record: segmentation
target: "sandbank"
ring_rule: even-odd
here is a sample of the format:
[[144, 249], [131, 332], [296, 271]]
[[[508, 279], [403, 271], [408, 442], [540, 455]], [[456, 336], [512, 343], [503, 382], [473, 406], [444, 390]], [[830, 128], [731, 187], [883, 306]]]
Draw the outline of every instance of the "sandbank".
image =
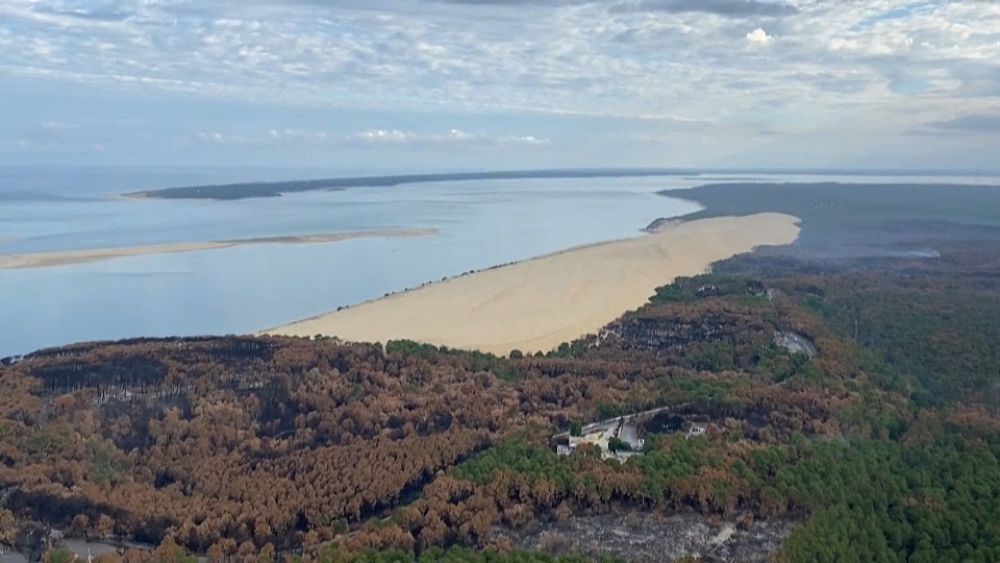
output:
[[404, 339], [452, 347], [504, 354], [516, 349], [526, 352], [550, 350], [562, 343], [595, 331], [626, 312], [644, 305], [657, 287], [670, 283], [675, 277], [695, 275], [707, 271], [714, 262], [767, 245], [783, 245], [793, 243], [799, 234], [798, 218], [773, 212], [737, 217], [720, 217], [687, 222], [663, 222], [655, 232], [637, 237], [576, 248], [514, 264], [465, 275], [265, 331], [269, 334], [308, 336], [320, 334], [352, 341], [382, 341]]
[[314, 244], [335, 242], [358, 238], [394, 238], [436, 235], [437, 229], [405, 228], [396, 228], [317, 234], [250, 238], [230, 240], [163, 244], [127, 247], [48, 252], [10, 255], [0, 255], [0, 269], [32, 268], [75, 264], [138, 256], [213, 250], [245, 245], [264, 244]]

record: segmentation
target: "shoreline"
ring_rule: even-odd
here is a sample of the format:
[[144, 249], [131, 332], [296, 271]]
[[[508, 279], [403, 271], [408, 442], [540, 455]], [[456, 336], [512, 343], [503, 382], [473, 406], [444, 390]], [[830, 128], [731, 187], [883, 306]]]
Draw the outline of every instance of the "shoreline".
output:
[[298, 235], [271, 236], [199, 242], [158, 244], [127, 247], [106, 248], [0, 255], [0, 269], [19, 269], [49, 267], [95, 262], [130, 257], [216, 250], [241, 246], [265, 244], [316, 244], [336, 242], [359, 238], [401, 238], [437, 235], [438, 230], [429, 228], [387, 228], [359, 231]]
[[526, 352], [547, 351], [562, 343], [595, 331], [622, 314], [644, 304], [657, 287], [670, 283], [674, 278], [706, 272], [712, 263], [762, 246], [791, 244], [798, 238], [798, 218], [773, 212], [739, 217], [725, 217], [688, 221], [674, 219], [649, 225], [650, 232], [636, 237], [590, 244], [456, 276], [261, 331], [261, 334], [300, 336], [327, 335], [353, 341], [380, 341], [406, 339], [438, 345], [504, 354], [516, 349]]

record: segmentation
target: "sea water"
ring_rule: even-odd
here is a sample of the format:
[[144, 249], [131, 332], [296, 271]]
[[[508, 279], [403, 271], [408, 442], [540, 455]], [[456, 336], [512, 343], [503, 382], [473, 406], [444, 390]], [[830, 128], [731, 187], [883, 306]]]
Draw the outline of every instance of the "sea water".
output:
[[658, 190], [693, 183], [680, 177], [507, 180], [432, 183], [297, 193], [280, 197], [224, 201], [196, 200], [133, 200], [114, 197], [117, 193], [162, 186], [248, 180], [246, 173], [162, 170], [91, 171], [22, 169], [0, 175], [0, 255], [392, 228], [432, 228], [436, 235], [410, 238], [361, 238], [322, 244], [255, 244], [208, 251], [141, 256], [62, 266], [0, 270], [0, 356], [22, 354], [38, 348], [74, 342], [144, 336], [247, 333], [257, 331], [465, 272], [538, 256], [576, 246], [640, 235], [640, 230], [658, 217], [678, 216], [699, 209], [695, 203], [655, 195]]

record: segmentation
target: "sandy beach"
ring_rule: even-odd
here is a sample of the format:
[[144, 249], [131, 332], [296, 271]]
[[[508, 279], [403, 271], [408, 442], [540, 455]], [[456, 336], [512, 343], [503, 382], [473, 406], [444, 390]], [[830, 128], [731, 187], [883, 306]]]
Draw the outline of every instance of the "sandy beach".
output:
[[288, 236], [261, 237], [231, 240], [151, 245], [128, 247], [35, 253], [12, 255], [0, 255], [0, 269], [32, 268], [75, 264], [137, 256], [189, 252], [221, 249], [244, 245], [263, 244], [314, 244], [335, 242], [358, 238], [392, 238], [436, 235], [437, 229], [400, 228], [402, 229], [376, 229], [361, 231]]
[[722, 217], [686, 222], [664, 222], [656, 232], [628, 239], [577, 248], [502, 267], [469, 274], [265, 331], [270, 334], [309, 336], [321, 334], [354, 341], [380, 341], [406, 339], [452, 347], [506, 354], [515, 349], [527, 352], [551, 350], [559, 344], [593, 332], [625, 312], [643, 305], [657, 288], [678, 277], [706, 272], [712, 263], [766, 245], [792, 244], [799, 234], [798, 219], [786, 214], [764, 213], [740, 217]]

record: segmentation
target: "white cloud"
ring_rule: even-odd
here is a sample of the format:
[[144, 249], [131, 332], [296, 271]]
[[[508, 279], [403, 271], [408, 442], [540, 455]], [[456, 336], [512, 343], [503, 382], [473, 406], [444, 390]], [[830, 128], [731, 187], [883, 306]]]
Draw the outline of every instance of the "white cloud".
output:
[[61, 131], [74, 130], [79, 128], [78, 124], [70, 122], [54, 120], [48, 120], [40, 123], [39, 125], [42, 129], [52, 131]]
[[[978, 77], [997, 76], [988, 67], [1000, 57], [1000, 8], [989, 2], [928, 2], [915, 9], [905, 0], [846, 3], [817, 0], [800, 0], [780, 18], [781, 62], [761, 67], [732, 54], [733, 19], [713, 13], [685, 10], [613, 10], [614, 2], [549, 2], [544, 5], [494, 6], [498, 18], [483, 19], [478, 6], [373, 1], [364, 3], [260, 2], [235, 12], [227, 2], [195, 3], [190, 1], [125, 3], [106, 13], [63, 1], [52, 4], [14, 0], [2, 8], [0, 74], [44, 76], [51, 80], [118, 85], [139, 90], [187, 92], [201, 96], [281, 103], [375, 109], [527, 111], [566, 115], [654, 116], [706, 121], [723, 114], [754, 113], [765, 100], [799, 105], [807, 97], [818, 105], [854, 103], [864, 107], [879, 105], [877, 83], [886, 84], [889, 65], [929, 71], [943, 64], [951, 73], [974, 67]], [[822, 73], [826, 75], [853, 72], [873, 86], [850, 95], [824, 96], [823, 85], [799, 78]], [[764, 26], [738, 34], [753, 48], [773, 44], [775, 30]], [[893, 63], [858, 59], [889, 56], [902, 57]], [[107, 49], [130, 53], [128, 57], [109, 57], [101, 52]], [[744, 83], [757, 80], [754, 89]]]
[[[6, 84], [18, 79], [65, 88], [91, 85], [127, 96], [245, 102], [284, 108], [335, 108], [370, 112], [387, 124], [402, 112], [420, 113], [430, 133], [391, 128], [353, 133], [308, 131], [309, 125], [270, 130], [266, 120], [256, 133], [228, 134], [224, 124], [207, 124], [198, 141], [220, 145], [335, 142], [515, 145], [542, 145], [549, 140], [531, 135], [486, 134], [512, 114], [546, 115], [579, 128], [582, 119], [605, 116], [633, 129], [614, 133], [624, 138], [645, 128], [636, 121], [650, 119], [718, 135], [767, 127], [777, 135], [832, 132], [863, 141], [867, 139], [853, 124], [864, 123], [887, 134], [910, 131], [916, 124], [948, 119], [957, 106], [970, 113], [985, 113], [1000, 97], [1000, 2], [949, 2], [796, 0], [778, 17], [730, 1], [713, 3], [729, 10], [615, 10], [625, 0], [494, 3], [484, 18], [482, 2], [453, 3], [382, 0], [331, 2], [263, 0], [245, 5], [231, 0], [112, 3], [98, 9], [81, 0], [0, 0], [0, 79]], [[723, 145], [738, 153], [735, 134], [719, 141]], [[444, 126], [461, 122], [466, 129], [449, 131]], [[629, 0], [631, 5], [666, 3]]]
[[247, 137], [242, 135], [237, 135], [225, 134], [218, 132], [208, 132], [202, 131], [195, 134], [196, 139], [202, 143], [223, 146], [244, 146], [252, 144], [251, 140]]
[[547, 138], [541, 138], [530, 135], [524, 136], [512, 136], [502, 137], [498, 140], [500, 144], [509, 145], [548, 145], [551, 141]]
[[366, 144], [456, 144], [479, 145], [542, 145], [549, 144], [549, 139], [537, 137], [532, 135], [518, 135], [494, 137], [453, 128], [441, 133], [420, 134], [412, 131], [396, 129], [374, 129], [357, 132], [347, 138], [348, 141]]
[[442, 135], [431, 135], [425, 139], [435, 142], [454, 142], [458, 143], [467, 142], [473, 142], [482, 139], [482, 137], [476, 135], [459, 129], [451, 129]]
[[307, 131], [291, 129], [271, 129], [268, 133], [272, 141], [283, 143], [323, 143], [327, 141], [329, 135], [324, 131]]
[[[550, 143], [549, 139], [531, 135], [490, 136], [485, 134], [471, 132], [461, 129], [453, 128], [439, 133], [418, 133], [410, 130], [394, 129], [372, 129], [355, 132], [343, 139], [350, 144], [373, 145], [377, 144], [472, 145], [514, 146], [519, 145], [545, 145]], [[279, 129], [275, 128], [259, 134], [227, 133], [216, 131], [200, 131], [195, 134], [195, 139], [202, 144], [233, 147], [303, 144], [321, 145], [330, 141], [330, 135], [325, 131], [310, 131], [287, 128]]]
[[768, 45], [774, 41], [774, 37], [770, 35], [763, 29], [759, 27], [747, 33], [745, 37], [748, 43], [752, 46], [759, 47]]
[[390, 130], [382, 129], [374, 129], [355, 133], [350, 139], [370, 143], [402, 143], [409, 142], [416, 139], [416, 135], [412, 132], [395, 129]]
[[195, 134], [195, 138], [201, 143], [222, 146], [244, 146], [290, 144], [321, 144], [327, 142], [328, 134], [324, 131], [308, 131], [286, 128], [282, 129], [270, 129], [264, 133], [251, 135], [224, 133], [216, 131], [200, 131]]

